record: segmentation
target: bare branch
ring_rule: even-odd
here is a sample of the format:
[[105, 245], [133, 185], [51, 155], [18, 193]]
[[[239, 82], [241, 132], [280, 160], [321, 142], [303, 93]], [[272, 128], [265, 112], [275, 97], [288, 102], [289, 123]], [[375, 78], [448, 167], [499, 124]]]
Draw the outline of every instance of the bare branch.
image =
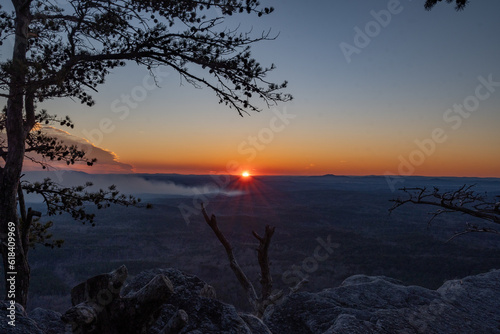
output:
[[[456, 190], [442, 192], [435, 186], [432, 191], [424, 187], [408, 188], [399, 189], [406, 194], [406, 198], [399, 197], [390, 201], [395, 204], [388, 210], [391, 212], [407, 203], [428, 205], [440, 207], [440, 209], [430, 213], [432, 216], [428, 222], [428, 225], [437, 217], [442, 214], [451, 213], [461, 213], [473, 217], [482, 219], [496, 224], [500, 224], [500, 203], [487, 200], [486, 195], [477, 192], [473, 190], [475, 185], [464, 185]], [[483, 232], [499, 234], [495, 229], [479, 227], [468, 223], [465, 230], [454, 235], [450, 240], [460, 235], [475, 232]]]
[[[264, 236], [261, 236], [254, 231], [252, 231], [253, 236], [258, 240], [257, 255], [260, 268], [260, 275], [261, 295], [257, 297], [254, 287], [237, 263], [233, 253], [231, 245], [220, 230], [217, 225], [216, 217], [213, 215], [209, 217], [202, 202], [201, 208], [205, 220], [214, 232], [219, 240], [226, 250], [230, 263], [231, 268], [235, 274], [247, 294], [248, 299], [253, 308], [255, 315], [261, 318], [264, 314], [267, 307], [276, 303], [284, 297], [283, 291], [272, 292], [273, 282], [270, 269], [269, 252], [269, 248], [272, 237], [276, 229], [266, 224]], [[289, 294], [296, 292], [306, 281], [303, 280], [292, 289]]]
[[479, 227], [471, 224], [470, 223], [466, 223], [466, 229], [463, 231], [456, 233], [446, 241], [449, 242], [459, 236], [471, 233], [488, 233], [499, 234], [500, 236], [500, 232], [494, 229], [490, 228]]
[[247, 295], [247, 299], [254, 309], [256, 309], [257, 297], [255, 290], [252, 284], [243, 271], [237, 262], [233, 252], [232, 247], [228, 240], [225, 237], [218, 227], [215, 215], [209, 217], [202, 202], [201, 206], [203, 215], [205, 220], [225, 249], [230, 263], [230, 266]]

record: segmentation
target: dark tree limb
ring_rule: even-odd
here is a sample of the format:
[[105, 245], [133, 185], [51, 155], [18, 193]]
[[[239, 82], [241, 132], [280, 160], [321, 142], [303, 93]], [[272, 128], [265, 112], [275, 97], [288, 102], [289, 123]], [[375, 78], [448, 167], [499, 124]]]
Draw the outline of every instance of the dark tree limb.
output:
[[24, 193], [22, 187], [20, 182], [17, 190], [18, 192], [18, 197], [19, 209], [21, 218], [20, 229], [20, 233], [21, 243], [23, 247], [24, 253], [27, 255], [31, 244], [30, 239], [31, 236], [30, 231], [32, 227], [34, 217], [41, 217], [41, 212], [33, 210], [30, 208], [26, 209], [26, 206], [24, 197]]
[[[276, 229], [266, 224], [264, 236], [261, 236], [254, 231], [252, 231], [253, 236], [257, 239], [259, 243], [257, 249], [257, 256], [260, 269], [260, 278], [259, 282], [261, 286], [261, 295], [257, 296], [255, 288], [236, 261], [231, 245], [220, 230], [217, 224], [215, 215], [209, 216], [206, 211], [202, 203], [201, 208], [206, 222], [215, 234], [225, 249], [230, 262], [230, 266], [244, 290], [256, 316], [260, 318], [262, 317], [267, 307], [274, 304], [285, 296], [282, 290], [272, 293], [273, 283], [268, 252], [272, 237]], [[295, 289], [289, 292], [294, 293], [302, 286], [304, 282], [300, 282]]]
[[22, 180], [21, 185], [24, 191], [29, 194], [33, 193], [42, 196], [47, 209], [47, 216], [59, 215], [62, 211], [71, 215], [73, 219], [78, 220], [85, 224], [87, 222], [94, 226], [95, 213], [88, 213], [87, 208], [89, 204], [94, 206], [98, 209], [108, 208], [112, 205], [132, 206], [139, 207], [141, 200], [130, 195], [126, 196], [118, 191], [114, 185], [108, 187], [108, 189], [95, 191], [88, 190], [93, 184], [89, 182], [82, 186], [77, 186], [65, 187], [46, 177], [42, 182], [30, 183]]
[[[287, 82], [275, 83], [268, 80], [268, 74], [276, 67], [272, 64], [266, 67], [258, 63], [250, 53], [252, 44], [274, 39], [269, 33], [256, 34], [229, 29], [224, 19], [244, 13], [261, 16], [273, 13], [273, 7], [262, 7], [258, 0], [229, 0], [225, 1], [203, 0], [160, 0], [154, 1], [122, 0], [74, 0], [61, 3], [51, 0], [12, 0], [8, 10], [0, 9], [0, 43], [12, 37], [11, 56], [0, 61], [0, 96], [7, 99], [4, 114], [0, 116], [0, 131], [6, 134], [6, 140], [0, 138], [0, 155], [5, 162], [0, 167], [0, 250], [4, 267], [8, 266], [8, 251], [5, 246], [9, 225], [14, 223], [16, 231], [21, 230], [18, 211], [17, 192], [25, 159], [31, 159], [46, 168], [51, 166], [46, 159], [66, 162], [69, 166], [77, 160], [91, 165], [95, 160], [86, 157], [82, 149], [66, 145], [36, 131], [43, 111], [37, 110], [37, 104], [60, 97], [68, 97], [92, 107], [96, 102], [91, 95], [117, 67], [122, 67], [131, 62], [145, 66], [151, 72], [152, 68], [165, 67], [177, 72], [190, 83], [206, 87], [213, 92], [220, 102], [236, 110], [241, 115], [248, 111], [260, 111], [262, 103], [268, 106], [291, 100], [292, 96], [281, 91], [287, 87]], [[16, 236], [16, 301], [26, 307], [30, 272], [26, 254], [20, 238]], [[71, 196], [58, 197], [48, 192], [37, 193], [46, 199], [68, 202], [56, 208], [60, 212], [66, 212], [84, 220], [93, 217], [79, 209], [68, 208], [75, 203]], [[214, 7], [220, 9], [220, 15], [212, 11]], [[113, 200], [119, 200], [113, 195], [114, 190], [109, 189]], [[28, 157], [26, 149], [37, 156]], [[48, 222], [38, 230], [46, 230]], [[97, 200], [98, 209], [102, 202]]]
[[225, 250], [230, 263], [231, 268], [239, 282], [245, 291], [247, 295], [247, 299], [254, 309], [256, 309], [257, 297], [253, 284], [250, 281], [237, 262], [233, 252], [232, 246], [229, 242], [225, 237], [218, 227], [215, 215], [208, 216], [208, 215], [202, 203], [202, 212], [206, 222], [215, 234], [220, 242], [223, 246]]
[[20, 210], [20, 215], [23, 222], [26, 222], [27, 220], [27, 212], [24, 198], [24, 194], [22, 188], [21, 183], [19, 183], [17, 191], [18, 193], [18, 201]]
[[270, 242], [276, 228], [266, 225], [265, 229], [265, 233], [263, 237], [259, 236], [254, 230], [252, 233], [257, 240], [259, 241], [259, 245], [257, 249], [258, 258], [258, 262], [260, 267], [261, 275], [260, 281], [261, 287], [261, 301], [267, 300], [271, 296], [272, 286], [272, 277], [270, 271], [270, 263], [268, 254]]
[[[477, 192], [473, 190], [474, 185], [462, 185], [459, 189], [452, 191], [441, 191], [436, 187], [429, 191], [426, 187], [404, 188], [399, 189], [406, 194], [405, 198], [399, 197], [390, 201], [395, 204], [388, 210], [391, 212], [407, 203], [428, 205], [432, 206], [439, 207], [436, 211], [429, 213], [433, 216], [428, 220], [428, 225], [437, 217], [443, 214], [450, 213], [459, 213], [491, 222], [496, 224], [500, 224], [500, 202], [492, 201], [487, 200], [486, 195]], [[499, 234], [495, 229], [485, 227], [481, 227], [467, 223], [465, 230], [457, 233], [448, 240], [451, 240], [458, 236], [469, 233], [477, 232], [481, 232]]]
[[456, 233], [446, 241], [448, 242], [462, 235], [472, 233], [491, 233], [500, 235], [500, 233], [498, 230], [486, 227], [480, 227], [476, 225], [474, 225], [470, 223], [466, 223], [466, 227], [463, 231]]

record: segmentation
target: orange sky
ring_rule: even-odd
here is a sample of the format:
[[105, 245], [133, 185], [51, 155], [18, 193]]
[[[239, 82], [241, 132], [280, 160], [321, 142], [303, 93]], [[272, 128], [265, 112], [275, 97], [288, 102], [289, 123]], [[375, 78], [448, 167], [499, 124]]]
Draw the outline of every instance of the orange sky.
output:
[[[298, 139], [294, 136], [287, 136], [285, 131], [275, 134], [273, 140], [265, 143], [259, 140], [257, 135], [247, 135], [242, 141], [229, 140], [223, 145], [217, 145], [218, 137], [211, 137], [203, 142], [194, 138], [180, 142], [151, 142], [150, 146], [141, 147], [124, 139], [118, 149], [126, 154], [119, 155], [114, 152], [92, 145], [84, 139], [49, 127], [44, 130], [64, 140], [69, 144], [75, 143], [83, 147], [90, 155], [98, 159], [98, 163], [91, 167], [77, 164], [71, 168], [90, 173], [153, 173], [216, 174], [240, 174], [244, 171], [248, 171], [254, 175], [321, 175], [326, 174], [349, 175], [410, 175], [500, 177], [500, 156], [491, 154], [489, 145], [468, 148], [466, 140], [449, 138], [440, 144], [430, 138], [421, 138], [416, 142], [402, 140], [391, 145], [390, 141], [381, 139], [367, 145], [364, 137], [348, 142], [335, 142], [334, 138], [323, 137], [306, 140]], [[38, 170], [38, 166], [29, 163], [25, 166], [30, 170]], [[322, 140], [328, 143], [328, 147], [321, 146]], [[55, 167], [65, 169], [67, 165], [56, 165]]]
[[[229, 173], [249, 170], [255, 174], [321, 175], [330, 173], [340, 175], [412, 175], [500, 177], [500, 137], [498, 129], [500, 122], [500, 43], [491, 43], [491, 35], [500, 30], [498, 15], [500, 1], [487, 0], [483, 2], [472, 2], [465, 11], [458, 13], [449, 6], [438, 6], [430, 12], [425, 11], [421, 2], [404, 2], [402, 11], [364, 47], [347, 59], [339, 45], [356, 42], [355, 26], [362, 27], [373, 18], [369, 12], [383, 9], [384, 3], [368, 1], [352, 2], [324, 2], [320, 11], [304, 2], [277, 3], [275, 13], [260, 20], [241, 22], [240, 29], [258, 32], [271, 28], [280, 35], [278, 39], [255, 46], [253, 55], [265, 66], [275, 62], [278, 67], [270, 76], [271, 81], [287, 80], [294, 101], [241, 118], [235, 111], [218, 104], [213, 92], [207, 89], [196, 89], [181, 80], [172, 69], [163, 69], [158, 77], [160, 87], [149, 85], [148, 70], [132, 64], [114, 71], [95, 96], [96, 106], [88, 108], [68, 99], [48, 101], [41, 106], [53, 113], [70, 116], [76, 125], [72, 132], [73, 140], [81, 143], [92, 142], [99, 161], [95, 167], [83, 170], [93, 172], [190, 173]], [[463, 111], [468, 102], [472, 112]]]

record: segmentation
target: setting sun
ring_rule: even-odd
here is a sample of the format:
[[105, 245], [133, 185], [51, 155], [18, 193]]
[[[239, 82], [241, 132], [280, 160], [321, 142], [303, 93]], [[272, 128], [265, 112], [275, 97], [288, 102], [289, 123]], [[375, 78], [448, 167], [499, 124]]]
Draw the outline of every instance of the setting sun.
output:
[[246, 171], [245, 171], [242, 173], [242, 177], [246, 177], [245, 178], [250, 176], [250, 173]]

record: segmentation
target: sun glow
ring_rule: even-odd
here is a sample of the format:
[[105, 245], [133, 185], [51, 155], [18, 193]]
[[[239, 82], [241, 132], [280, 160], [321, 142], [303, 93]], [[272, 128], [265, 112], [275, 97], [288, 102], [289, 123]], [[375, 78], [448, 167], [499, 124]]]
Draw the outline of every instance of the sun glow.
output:
[[250, 173], [246, 171], [245, 171], [241, 173], [242, 177], [246, 178], [250, 176]]

